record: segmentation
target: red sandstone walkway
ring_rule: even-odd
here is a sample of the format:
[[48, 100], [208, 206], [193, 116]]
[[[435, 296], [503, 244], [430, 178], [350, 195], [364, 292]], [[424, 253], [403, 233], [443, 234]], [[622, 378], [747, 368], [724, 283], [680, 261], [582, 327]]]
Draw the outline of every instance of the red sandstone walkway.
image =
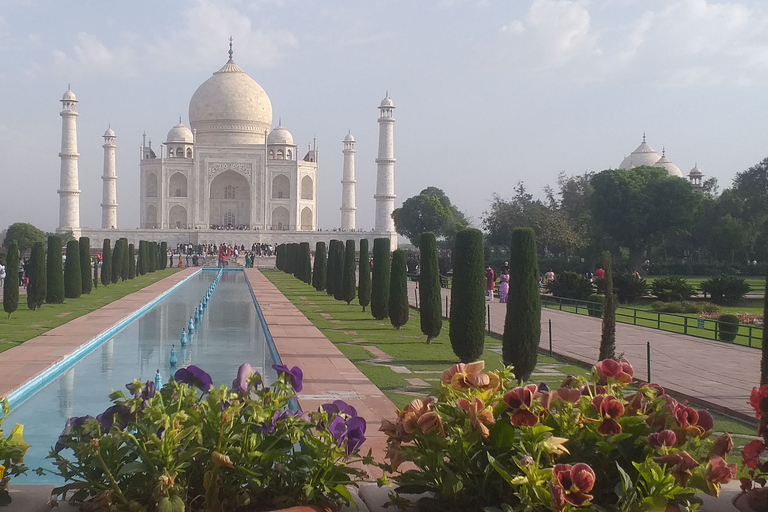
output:
[[304, 374], [304, 389], [298, 396], [300, 407], [305, 411], [316, 410], [323, 404], [340, 398], [353, 406], [367, 422], [366, 441], [360, 453], [367, 453], [369, 447], [377, 460], [382, 460], [386, 447], [386, 436], [378, 430], [382, 419], [394, 419], [396, 409], [393, 403], [359, 370], [257, 269], [248, 268], [245, 272], [259, 304], [283, 364], [290, 366], [299, 366]]
[[[749, 419], [754, 419], [753, 411], [747, 404], [751, 390], [759, 381], [760, 350], [637, 326], [618, 323], [617, 328], [617, 354], [622, 354], [634, 365], [636, 377], [643, 380], [647, 379], [646, 360], [647, 342], [651, 343], [651, 379], [663, 387], [697, 402]], [[601, 319], [543, 308], [542, 315], [542, 335], [540, 347], [545, 350], [549, 349], [548, 322], [552, 321], [553, 353], [589, 364], [596, 363], [601, 331]], [[503, 332], [506, 305], [495, 300], [490, 303], [491, 331], [499, 335]], [[416, 282], [408, 282], [411, 305], [415, 303]], [[450, 290], [443, 289], [444, 302], [450, 299]]]
[[75, 351], [161, 295], [199, 269], [189, 268], [173, 274], [144, 288], [104, 306], [86, 315], [77, 318], [11, 349], [0, 353], [0, 370], [3, 377], [0, 381], [0, 397], [8, 396], [12, 392], [53, 365], [63, 360], [65, 356]]

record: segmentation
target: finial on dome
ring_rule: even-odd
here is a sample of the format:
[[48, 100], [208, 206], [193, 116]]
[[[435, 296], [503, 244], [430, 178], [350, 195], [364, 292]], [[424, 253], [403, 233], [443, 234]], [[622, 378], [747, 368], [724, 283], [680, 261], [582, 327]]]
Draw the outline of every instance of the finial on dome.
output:
[[662, 157], [665, 157], [665, 146], [663, 146], [662, 151]]
[[231, 61], [233, 58], [233, 38], [234, 37], [230, 36], [229, 41], [229, 60]]
[[387, 98], [389, 97], [388, 90], [386, 90], [385, 93], [385, 97]]
[[183, 116], [179, 115], [179, 124], [183, 123], [182, 122], [182, 117]]
[[646, 141], [646, 133], [644, 130], [643, 135], [643, 143], [647, 142]]
[[279, 116], [278, 126], [282, 126], [281, 116], [280, 118]]

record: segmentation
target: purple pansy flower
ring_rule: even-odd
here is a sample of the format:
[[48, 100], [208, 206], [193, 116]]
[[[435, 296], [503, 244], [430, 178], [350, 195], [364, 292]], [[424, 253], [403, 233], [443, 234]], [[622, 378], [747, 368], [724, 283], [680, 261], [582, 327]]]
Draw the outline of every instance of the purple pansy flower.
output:
[[550, 390], [548, 386], [545, 382], [541, 382], [538, 387], [538, 391], [541, 393], [542, 392], [549, 392]]
[[207, 392], [212, 386], [212, 378], [205, 371], [194, 365], [187, 366], [189, 367], [178, 369], [173, 378], [178, 382], [189, 384], [199, 388], [200, 389]]
[[239, 367], [236, 379], [232, 382], [232, 391], [237, 392], [242, 395], [248, 394], [249, 390], [248, 381], [251, 376], [257, 373], [250, 364], [244, 363]]
[[347, 456], [351, 455], [356, 450], [365, 442], [366, 438], [364, 434], [366, 429], [366, 423], [364, 419], [360, 417], [356, 417], [349, 420], [346, 433], [344, 434], [345, 450]]
[[295, 416], [299, 414], [289, 410], [287, 411], [275, 411], [272, 417], [267, 422], [260, 426], [254, 426], [253, 429], [268, 435], [274, 434], [277, 428], [277, 423], [291, 417]]
[[352, 406], [341, 400], [336, 400], [333, 402], [322, 405], [322, 410], [329, 414], [336, 414], [343, 413], [352, 418], [357, 417], [357, 413], [356, 409]]
[[340, 416], [336, 416], [330, 423], [328, 426], [328, 430], [332, 435], [334, 440], [340, 445], [343, 440], [343, 436], [346, 431], [346, 422], [344, 418]]
[[85, 415], [85, 416], [68, 418], [64, 429], [60, 435], [53, 449], [58, 453], [66, 447], [66, 443], [69, 439], [73, 430], [82, 427], [88, 419], [93, 419], [93, 417], [89, 415]]
[[285, 374], [290, 377], [291, 383], [293, 388], [296, 393], [301, 392], [303, 388], [303, 372], [297, 365], [290, 369], [284, 365], [278, 365], [276, 364], [271, 367], [279, 373]]
[[117, 424], [118, 428], [123, 429], [127, 426], [131, 418], [131, 413], [129, 408], [124, 405], [113, 405], [105, 410], [104, 412], [96, 417], [103, 430], [109, 430], [115, 423], [115, 417], [117, 417]]

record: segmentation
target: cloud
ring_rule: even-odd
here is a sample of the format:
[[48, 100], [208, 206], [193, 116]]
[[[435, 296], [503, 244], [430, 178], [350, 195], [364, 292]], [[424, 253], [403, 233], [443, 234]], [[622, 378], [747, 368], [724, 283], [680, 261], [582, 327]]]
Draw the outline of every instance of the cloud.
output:
[[137, 56], [135, 49], [128, 46], [119, 46], [110, 50], [96, 35], [85, 32], [81, 32], [76, 35], [75, 43], [71, 50], [65, 51], [57, 48], [52, 50], [51, 54], [54, 63], [58, 68], [65, 69], [71, 74], [99, 73], [107, 71], [122, 76], [126, 76], [134, 74], [136, 70]]
[[719, 2], [711, 0], [667, 0], [663, 2], [633, 2], [629, 0], [532, 0], [524, 17], [512, 20], [503, 26], [493, 45], [492, 54], [498, 63], [513, 65], [523, 70], [544, 73], [557, 70], [559, 76], [578, 81], [606, 81], [617, 77], [650, 82], [657, 86], [684, 87], [696, 84], [729, 82], [742, 85], [768, 82], [768, 43], [763, 36], [768, 28], [768, 14], [741, 2]]

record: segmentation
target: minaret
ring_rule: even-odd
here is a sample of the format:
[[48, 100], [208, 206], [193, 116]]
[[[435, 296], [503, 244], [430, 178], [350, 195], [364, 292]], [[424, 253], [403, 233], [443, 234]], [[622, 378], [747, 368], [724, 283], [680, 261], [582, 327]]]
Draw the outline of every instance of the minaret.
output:
[[356, 184], [355, 175], [355, 140], [350, 131], [343, 141], [343, 151], [344, 157], [343, 164], [342, 191], [341, 216], [341, 229], [348, 231], [354, 231], [356, 226], [356, 212], [355, 189]]
[[395, 208], [394, 179], [394, 145], [393, 130], [395, 120], [393, 116], [394, 104], [387, 94], [379, 106], [380, 116], [378, 120], [379, 126], [379, 145], [377, 162], [377, 179], [376, 192], [374, 196], [376, 202], [375, 225], [375, 232], [394, 232], [395, 228], [392, 214]]
[[79, 199], [80, 191], [78, 185], [78, 162], [76, 120], [77, 116], [76, 107], [77, 101], [74, 93], [68, 88], [61, 101], [63, 106], [60, 114], [62, 118], [62, 143], [59, 155], [61, 160], [60, 187], [58, 191], [60, 198], [60, 211], [58, 232], [72, 231], [75, 237], [79, 236], [80, 231], [79, 214]]
[[117, 229], [117, 223], [116, 182], [116, 175], [115, 154], [116, 148], [114, 131], [109, 127], [103, 136], [105, 141], [103, 146], [104, 152], [103, 181], [102, 214], [102, 229]]

